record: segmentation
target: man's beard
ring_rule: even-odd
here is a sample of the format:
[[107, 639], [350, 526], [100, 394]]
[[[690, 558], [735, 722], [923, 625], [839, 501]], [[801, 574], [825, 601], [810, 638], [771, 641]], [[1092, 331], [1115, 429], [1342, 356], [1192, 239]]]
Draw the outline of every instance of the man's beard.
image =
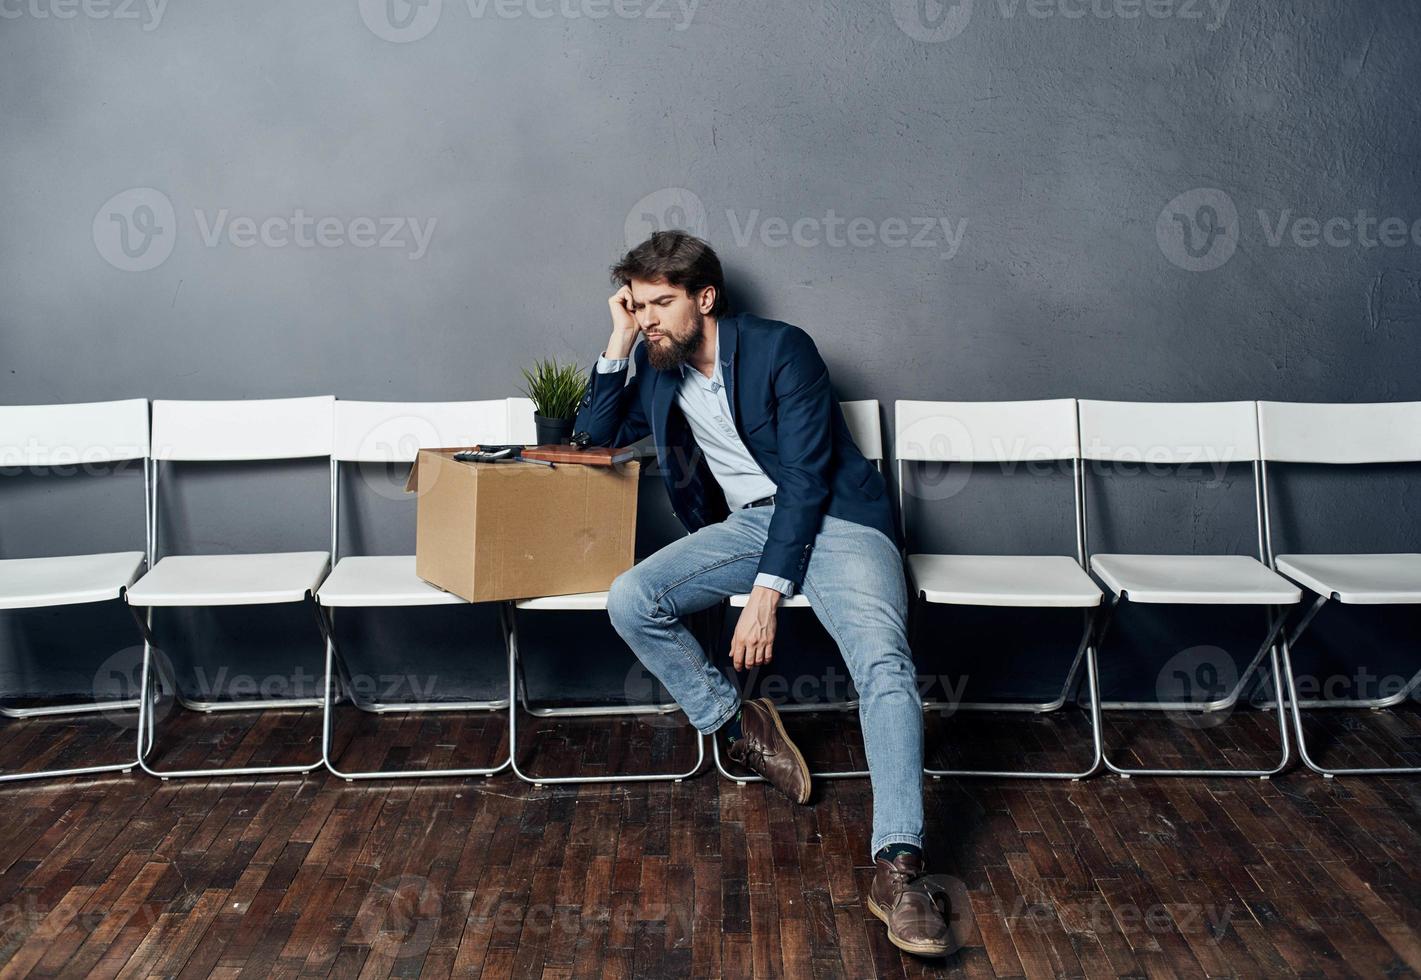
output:
[[663, 339], [657, 343], [647, 342], [647, 350], [650, 366], [659, 371], [674, 370], [686, 363], [701, 344], [704, 333], [704, 316], [696, 312], [693, 318], [691, 328], [684, 337], [677, 338], [668, 333], [663, 334]]

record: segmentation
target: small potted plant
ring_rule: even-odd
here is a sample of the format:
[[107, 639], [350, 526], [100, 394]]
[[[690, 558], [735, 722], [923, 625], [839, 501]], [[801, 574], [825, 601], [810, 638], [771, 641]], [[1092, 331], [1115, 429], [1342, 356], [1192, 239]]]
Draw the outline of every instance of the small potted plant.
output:
[[522, 392], [534, 402], [536, 435], [539, 444], [567, 444], [570, 440], [575, 417], [587, 383], [586, 373], [575, 364], [562, 365], [552, 358], [536, 361], [532, 370], [523, 369], [526, 384]]

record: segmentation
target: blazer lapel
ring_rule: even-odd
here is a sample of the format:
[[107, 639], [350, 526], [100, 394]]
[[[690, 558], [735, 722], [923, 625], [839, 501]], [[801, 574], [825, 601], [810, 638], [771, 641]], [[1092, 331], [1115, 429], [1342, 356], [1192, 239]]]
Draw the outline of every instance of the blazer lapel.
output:
[[650, 368], [649, 362], [647, 366], [653, 373], [654, 385], [652, 399], [652, 430], [655, 435], [655, 439], [659, 463], [665, 468], [668, 449], [668, 427], [670, 411], [678, 385], [675, 375]]
[[739, 416], [736, 399], [736, 374], [738, 338], [738, 326], [735, 318], [728, 317], [720, 320], [717, 325], [720, 364], [723, 382], [726, 389], [727, 401], [731, 409], [732, 421], [739, 428]]

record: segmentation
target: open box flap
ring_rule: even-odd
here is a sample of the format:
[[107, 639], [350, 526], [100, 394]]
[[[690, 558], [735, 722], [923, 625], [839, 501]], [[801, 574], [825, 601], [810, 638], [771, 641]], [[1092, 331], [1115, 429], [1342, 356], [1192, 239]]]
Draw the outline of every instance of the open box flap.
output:
[[420, 467], [420, 461], [425, 453], [433, 453], [452, 457], [455, 453], [479, 448], [478, 445], [470, 446], [445, 447], [437, 448], [421, 448], [411, 466], [404, 488], [404, 493], [418, 493], [418, 475]]

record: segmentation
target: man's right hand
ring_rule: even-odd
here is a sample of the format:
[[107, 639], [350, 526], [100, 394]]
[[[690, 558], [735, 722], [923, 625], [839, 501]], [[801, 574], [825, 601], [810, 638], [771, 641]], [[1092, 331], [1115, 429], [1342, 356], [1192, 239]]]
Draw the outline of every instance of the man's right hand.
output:
[[639, 328], [632, 311], [632, 295], [629, 286], [623, 286], [608, 300], [613, 329], [604, 355], [610, 359], [618, 359], [628, 357], [639, 332]]

